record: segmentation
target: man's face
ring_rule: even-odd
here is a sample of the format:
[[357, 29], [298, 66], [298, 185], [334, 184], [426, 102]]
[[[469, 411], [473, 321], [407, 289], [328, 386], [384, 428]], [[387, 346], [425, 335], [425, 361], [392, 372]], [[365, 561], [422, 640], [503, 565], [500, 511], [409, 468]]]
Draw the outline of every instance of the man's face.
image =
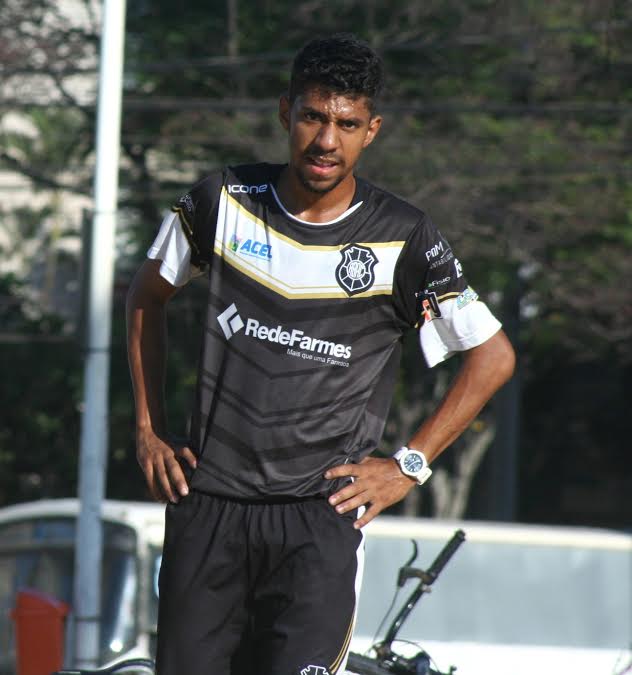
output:
[[370, 144], [380, 128], [382, 118], [371, 115], [366, 97], [353, 98], [317, 88], [309, 88], [291, 103], [283, 96], [280, 102], [280, 121], [289, 134], [290, 159], [289, 166], [304, 188], [315, 193], [328, 193], [347, 178], [351, 178], [353, 169], [363, 149]]

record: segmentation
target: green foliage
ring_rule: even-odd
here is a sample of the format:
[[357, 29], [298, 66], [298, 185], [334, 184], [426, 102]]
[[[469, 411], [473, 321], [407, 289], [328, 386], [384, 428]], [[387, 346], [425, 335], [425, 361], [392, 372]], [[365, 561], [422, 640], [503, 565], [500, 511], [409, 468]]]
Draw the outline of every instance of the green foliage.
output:
[[62, 322], [57, 316], [41, 315], [31, 319], [19, 299], [19, 291], [24, 283], [8, 275], [0, 278], [2, 337], [16, 336], [15, 340], [1, 345], [0, 352], [0, 399], [3, 411], [0, 429], [0, 503], [12, 502], [35, 497], [67, 495], [75, 484], [76, 474], [78, 422], [79, 418], [78, 410], [81, 363], [76, 345], [68, 340], [59, 339]]

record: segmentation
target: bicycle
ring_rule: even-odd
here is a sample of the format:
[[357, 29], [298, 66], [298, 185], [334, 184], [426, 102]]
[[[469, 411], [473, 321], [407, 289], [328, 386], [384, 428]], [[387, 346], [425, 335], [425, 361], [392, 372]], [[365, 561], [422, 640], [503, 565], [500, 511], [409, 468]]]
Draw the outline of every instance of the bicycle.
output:
[[155, 675], [155, 666], [152, 660], [144, 658], [131, 658], [114, 663], [109, 665], [94, 669], [63, 669], [50, 674], [53, 675], [115, 675], [119, 673]]
[[391, 623], [383, 640], [374, 644], [370, 649], [376, 656], [369, 656], [350, 652], [347, 663], [347, 672], [359, 675], [453, 675], [457, 668], [451, 665], [447, 672], [442, 672], [433, 667], [434, 663], [428, 653], [422, 649], [414, 656], [407, 658], [393, 651], [392, 646], [400, 629], [410, 613], [424, 594], [428, 592], [445, 566], [465, 539], [465, 533], [459, 528], [439, 553], [428, 569], [424, 570], [410, 566], [417, 559], [418, 547], [413, 539], [413, 553], [409, 560], [398, 570], [397, 587], [401, 589], [407, 580], [417, 578], [419, 582]]

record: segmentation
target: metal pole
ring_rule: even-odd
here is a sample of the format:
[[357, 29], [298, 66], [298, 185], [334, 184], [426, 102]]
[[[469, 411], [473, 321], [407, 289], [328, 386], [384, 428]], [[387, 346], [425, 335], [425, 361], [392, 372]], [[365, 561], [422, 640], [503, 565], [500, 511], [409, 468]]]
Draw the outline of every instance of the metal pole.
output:
[[99, 635], [101, 580], [102, 542], [101, 504], [104, 494], [108, 440], [108, 406], [112, 295], [117, 201], [125, 16], [125, 0], [104, 0], [102, 21], [96, 142], [95, 193], [95, 207], [90, 255], [91, 259], [89, 284], [88, 331], [84, 381], [84, 405], [81, 428], [79, 472], [79, 499], [81, 504], [76, 537], [74, 602], [75, 628], [75, 666], [80, 668], [97, 666], [99, 661]]

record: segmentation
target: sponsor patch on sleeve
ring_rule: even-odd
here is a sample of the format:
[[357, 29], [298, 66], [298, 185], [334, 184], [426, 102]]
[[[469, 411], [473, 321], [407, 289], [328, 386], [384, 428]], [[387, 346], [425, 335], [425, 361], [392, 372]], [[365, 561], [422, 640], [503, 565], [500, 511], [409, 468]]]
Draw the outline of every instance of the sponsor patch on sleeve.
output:
[[456, 303], [457, 309], [461, 309], [469, 304], [474, 301], [478, 300], [478, 295], [472, 288], [468, 286], [462, 293], [460, 293], [456, 299]]
[[437, 296], [435, 292], [426, 290], [417, 294], [418, 312], [426, 323], [442, 316]]

